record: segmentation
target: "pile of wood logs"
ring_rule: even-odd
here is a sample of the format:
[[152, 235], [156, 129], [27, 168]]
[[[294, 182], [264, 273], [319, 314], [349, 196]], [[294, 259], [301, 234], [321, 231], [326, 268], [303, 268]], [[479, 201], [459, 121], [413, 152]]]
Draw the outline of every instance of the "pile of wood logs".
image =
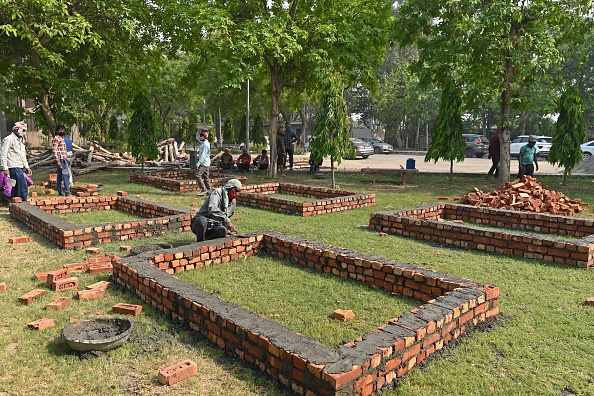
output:
[[[74, 175], [80, 175], [92, 172], [101, 169], [109, 167], [124, 167], [133, 169], [141, 167], [129, 153], [113, 153], [109, 151], [96, 142], [92, 142], [87, 150], [73, 143], [73, 153], [72, 166]], [[155, 161], [145, 161], [145, 167], [176, 167], [180, 168], [187, 164], [189, 157], [185, 152], [183, 148], [185, 144], [183, 141], [179, 146], [173, 137], [157, 144], [162, 157]], [[55, 162], [52, 151], [53, 150], [49, 149], [44, 152], [36, 154], [28, 158], [29, 165], [32, 169], [45, 166], [55, 166]]]
[[505, 183], [504, 187], [485, 193], [475, 187], [468, 194], [461, 198], [460, 202], [469, 205], [514, 210], [570, 216], [582, 212], [582, 205], [588, 205], [579, 199], [571, 199], [564, 195], [563, 193], [544, 189], [541, 183], [531, 176]]

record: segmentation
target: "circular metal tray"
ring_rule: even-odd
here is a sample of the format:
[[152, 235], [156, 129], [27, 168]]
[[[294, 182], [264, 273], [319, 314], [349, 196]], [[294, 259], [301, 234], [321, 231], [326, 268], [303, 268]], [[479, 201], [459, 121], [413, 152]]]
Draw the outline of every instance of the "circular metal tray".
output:
[[132, 325], [131, 320], [116, 318], [98, 318], [70, 324], [62, 330], [61, 336], [73, 350], [80, 351], [107, 351], [121, 346], [129, 337]]

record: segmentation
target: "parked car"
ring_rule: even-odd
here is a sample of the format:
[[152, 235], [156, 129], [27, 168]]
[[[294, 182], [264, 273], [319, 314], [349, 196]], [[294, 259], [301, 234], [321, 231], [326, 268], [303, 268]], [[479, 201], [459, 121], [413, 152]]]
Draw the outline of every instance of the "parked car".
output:
[[476, 134], [463, 134], [467, 147], [465, 153], [465, 157], [468, 158], [474, 157], [481, 158], [488, 153], [489, 147], [489, 143], [488, 139], [484, 136]]
[[594, 140], [592, 140], [581, 145], [581, 148], [585, 156], [590, 156], [594, 155]]
[[374, 149], [374, 153], [376, 154], [380, 154], [382, 153], [387, 154], [391, 154], [393, 151], [393, 146], [387, 143], [381, 141], [381, 140], [369, 137], [364, 137], [360, 139], [372, 145]]
[[[537, 136], [537, 141], [535, 146], [537, 149], [537, 157], [547, 157], [549, 152], [552, 145], [552, 137], [542, 136]], [[511, 141], [510, 146], [510, 157], [518, 157], [521, 148], [528, 143], [529, 135], [521, 135]]]
[[352, 142], [356, 152], [356, 156], [360, 156], [364, 159], [368, 158], [370, 155], [374, 154], [374, 148], [368, 143], [360, 139], [356, 138], [350, 138], [351, 142]]

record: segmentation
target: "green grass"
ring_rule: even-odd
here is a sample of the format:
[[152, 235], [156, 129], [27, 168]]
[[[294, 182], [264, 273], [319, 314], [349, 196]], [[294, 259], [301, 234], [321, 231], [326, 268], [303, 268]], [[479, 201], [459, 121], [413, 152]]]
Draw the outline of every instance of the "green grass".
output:
[[280, 193], [269, 194], [272, 197], [284, 199], [307, 202], [308, 201], [316, 201], [321, 199], [319, 198], [307, 196], [295, 195]]
[[[418, 301], [399, 296], [393, 296], [386, 292], [369, 288], [367, 285], [347, 280], [336, 276], [298, 267], [290, 263], [276, 260], [270, 257], [252, 257], [244, 260], [182, 273], [176, 275], [181, 279], [209, 291], [217, 290], [222, 299], [240, 305], [268, 318], [276, 321], [298, 332], [309, 336], [332, 348], [338, 347], [344, 340], [351, 341], [382, 325], [406, 312], [419, 306]], [[335, 309], [351, 309], [355, 314], [356, 318], [343, 322], [330, 317]]]
[[[463, 225], [471, 226], [481, 228], [494, 230], [509, 231], [539, 237], [556, 238], [561, 240], [572, 241], [583, 239], [580, 237], [564, 234], [548, 233], [544, 233], [528, 230], [518, 229], [512, 228], [508, 229], [500, 226], [487, 224], [464, 221]], [[461, 223], [455, 223], [454, 220], [447, 220], [446, 218], [445, 222], [459, 224]]]
[[[501, 287], [500, 309], [508, 319], [490, 333], [474, 332], [456, 347], [409, 373], [395, 390], [385, 391], [382, 395], [560, 395], [566, 387], [579, 395], [594, 395], [594, 308], [583, 305], [584, 299], [594, 295], [594, 271], [437, 245], [395, 236], [382, 237], [366, 228], [370, 212], [395, 210], [437, 202], [439, 197], [459, 198], [475, 187], [487, 192], [500, 186], [496, 181], [479, 178], [454, 178], [453, 187], [448, 184], [448, 176], [414, 176], [405, 187], [381, 180], [372, 186], [370, 178], [357, 174], [337, 174], [337, 182], [344, 190], [375, 193], [378, 206], [306, 218], [239, 206], [234, 221], [240, 233], [268, 229], [403, 262], [408, 262]], [[8, 290], [0, 295], [0, 395], [76, 394], [81, 395], [284, 395], [279, 385], [252, 367], [228, 356], [190, 331], [175, 326], [149, 305], [144, 304], [143, 313], [132, 320], [142, 326], [136, 330], [136, 339], [96, 359], [82, 360], [70, 352], [60, 338], [60, 332], [71, 316], [82, 319], [111, 316], [111, 306], [119, 302], [142, 303], [128, 292], [108, 289], [104, 299], [87, 301], [74, 300], [64, 311], [45, 311], [43, 306], [59, 295], [72, 297], [75, 292], [51, 293], [29, 306], [18, 305], [17, 297], [32, 289], [48, 287], [31, 279], [32, 273], [60, 268], [63, 264], [83, 261], [85, 251], [63, 251], [37, 234], [10, 220], [7, 207], [0, 209], [0, 282], [7, 282]], [[181, 194], [128, 182], [128, 172], [94, 172], [77, 178], [77, 184], [90, 183], [103, 184], [102, 195], [110, 195], [121, 189], [145, 199], [187, 209], [203, 201], [193, 193]], [[562, 176], [539, 178], [546, 189], [561, 191], [571, 198], [579, 198], [590, 204], [579, 217], [594, 217], [594, 191], [591, 179], [570, 179], [567, 186], [561, 186]], [[158, 370], [184, 359], [191, 359], [198, 364], [198, 375], [171, 387], [163, 387], [156, 381]], [[192, 233], [169, 233], [159, 237], [101, 245], [102, 253], [119, 254], [119, 244], [140, 245], [157, 241], [178, 246], [195, 241]], [[283, 181], [328, 187], [330, 181], [292, 172]], [[57, 326], [40, 332], [29, 330], [25, 324], [43, 317], [55, 318]], [[79, 275], [80, 288], [106, 278], [106, 275]], [[20, 245], [8, 245], [8, 238], [28, 234], [33, 242]], [[46, 175], [36, 172], [35, 181], [46, 181]]]
[[54, 216], [79, 226], [93, 225], [118, 222], [132, 221], [141, 219], [141, 218], [130, 213], [115, 209], [111, 209], [109, 210], [100, 210], [85, 212], [57, 213]]

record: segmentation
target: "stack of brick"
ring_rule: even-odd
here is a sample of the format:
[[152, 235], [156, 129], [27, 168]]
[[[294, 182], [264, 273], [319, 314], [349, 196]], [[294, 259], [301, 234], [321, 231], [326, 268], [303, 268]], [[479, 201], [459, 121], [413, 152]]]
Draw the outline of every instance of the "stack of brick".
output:
[[555, 214], [566, 216], [571, 216], [582, 211], [582, 205], [587, 205], [586, 203], [582, 203], [580, 199], [571, 199], [564, 195], [563, 193], [544, 189], [541, 183], [531, 176], [526, 177], [509, 182], [499, 189], [486, 193], [476, 188], [460, 199], [460, 203], [477, 206], [542, 213]]
[[[499, 288], [408, 264], [404, 264], [339, 248], [289, 237], [278, 233], [269, 232], [219, 240], [207, 241], [164, 251], [123, 258], [114, 262], [113, 279], [173, 319], [185, 323], [213, 343], [255, 366], [299, 395], [369, 395], [395, 383], [411, 369], [455, 339], [499, 313]], [[224, 263], [236, 258], [252, 255], [254, 251], [293, 261], [298, 264], [421, 300], [424, 304], [349, 343], [333, 349], [241, 307], [224, 301], [208, 292], [187, 284], [164, 272], [172, 273], [218, 263]]]

